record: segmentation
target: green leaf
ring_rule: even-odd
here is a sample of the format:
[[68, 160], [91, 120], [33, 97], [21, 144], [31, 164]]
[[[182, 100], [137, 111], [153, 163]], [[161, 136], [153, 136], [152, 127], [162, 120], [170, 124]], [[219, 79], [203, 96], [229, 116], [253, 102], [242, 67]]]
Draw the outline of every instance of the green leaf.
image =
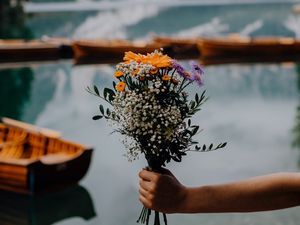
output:
[[199, 97], [197, 92], [195, 96], [195, 101], [196, 101], [198, 105], [199, 102]]
[[102, 114], [103, 116], [104, 114], [104, 109], [103, 105], [99, 105], [99, 109]]
[[96, 85], [94, 85], [94, 90], [97, 95], [100, 96], [99, 91]]
[[111, 103], [113, 101], [115, 96], [115, 92], [111, 89], [107, 88], [108, 95], [108, 99]]
[[195, 135], [199, 129], [199, 126], [195, 126], [192, 131], [192, 134]]
[[107, 99], [108, 91], [107, 93], [107, 88], [104, 88], [103, 92], [103, 96], [106, 100]]
[[227, 144], [227, 142], [223, 143], [220, 147], [220, 148], [224, 148]]
[[107, 116], [110, 116], [111, 113], [108, 107], [106, 111]]
[[172, 156], [172, 159], [176, 162], [181, 162], [181, 158], [174, 156]]
[[95, 117], [94, 115], [92, 119], [94, 120], [98, 120], [103, 118], [103, 116], [99, 115], [95, 115]]
[[194, 108], [196, 104], [195, 101], [190, 101], [190, 108], [193, 109]]
[[200, 102], [201, 102], [205, 99], [205, 95], [206, 91], [203, 91], [200, 98]]

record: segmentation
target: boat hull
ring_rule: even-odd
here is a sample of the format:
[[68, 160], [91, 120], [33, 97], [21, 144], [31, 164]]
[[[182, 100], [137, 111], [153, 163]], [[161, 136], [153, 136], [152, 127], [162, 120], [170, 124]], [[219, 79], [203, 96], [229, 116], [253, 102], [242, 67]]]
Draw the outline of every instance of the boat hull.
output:
[[300, 57], [300, 42], [290, 38], [267, 38], [245, 39], [238, 39], [236, 40], [228, 38], [226, 39], [204, 39], [199, 43], [199, 47], [201, 50], [201, 59], [202, 63], [207, 64], [235, 63], [248, 62], [280, 62], [295, 61], [299, 61]]
[[135, 43], [127, 41], [118, 41], [98, 40], [100, 41], [94, 40], [87, 40], [85, 41], [77, 41], [73, 42], [72, 47], [73, 48], [75, 64], [82, 64], [105, 63], [114, 63], [118, 62], [123, 59], [125, 52], [130, 51], [137, 53], [144, 54], [150, 53], [155, 50], [159, 50], [162, 46], [159, 44], [155, 44]]
[[42, 61], [57, 60], [63, 58], [71, 58], [73, 54], [70, 44], [65, 42], [56, 40], [46, 41], [32, 40], [34, 41], [12, 40], [0, 40], [0, 63], [9, 62], [15, 62], [38, 61]]
[[89, 167], [92, 155], [92, 149], [86, 150], [77, 157], [73, 159], [58, 163], [46, 164], [39, 160], [30, 163], [26, 165], [19, 165], [18, 163], [6, 162], [0, 162], [0, 189], [19, 193], [32, 194], [40, 193], [63, 188], [64, 187], [76, 184], [82, 179], [87, 172]]

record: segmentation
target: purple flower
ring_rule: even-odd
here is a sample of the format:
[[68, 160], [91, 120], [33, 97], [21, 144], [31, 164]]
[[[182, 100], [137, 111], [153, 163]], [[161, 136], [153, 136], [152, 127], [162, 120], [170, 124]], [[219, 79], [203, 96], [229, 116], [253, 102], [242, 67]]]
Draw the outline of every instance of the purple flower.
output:
[[199, 85], [197, 86], [202, 86], [203, 84], [202, 78], [200, 74], [193, 71], [192, 72], [192, 79], [190, 79], [194, 81]]
[[198, 75], [204, 75], [204, 72], [203, 67], [202, 67], [194, 61], [192, 61], [189, 63], [193, 71], [197, 72], [198, 73], [200, 74]]
[[192, 80], [192, 78], [191, 74], [182, 67], [176, 60], [172, 60], [172, 65], [175, 70], [176, 70], [179, 75], [185, 79]]
[[193, 61], [192, 62], [191, 60], [190, 65], [192, 69], [191, 71], [192, 77], [191, 81], [192, 80], [194, 81], [200, 86], [202, 86], [203, 85], [202, 76], [204, 74], [204, 70], [203, 69], [200, 65]]

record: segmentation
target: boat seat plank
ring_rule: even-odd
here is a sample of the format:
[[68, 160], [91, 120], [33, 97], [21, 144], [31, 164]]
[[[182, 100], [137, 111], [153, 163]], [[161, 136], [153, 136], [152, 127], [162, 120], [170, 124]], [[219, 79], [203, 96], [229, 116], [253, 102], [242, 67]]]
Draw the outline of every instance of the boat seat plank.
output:
[[40, 158], [40, 161], [44, 164], [54, 164], [66, 162], [75, 158], [82, 153], [72, 154], [63, 153], [60, 153], [56, 154], [51, 154], [45, 155]]

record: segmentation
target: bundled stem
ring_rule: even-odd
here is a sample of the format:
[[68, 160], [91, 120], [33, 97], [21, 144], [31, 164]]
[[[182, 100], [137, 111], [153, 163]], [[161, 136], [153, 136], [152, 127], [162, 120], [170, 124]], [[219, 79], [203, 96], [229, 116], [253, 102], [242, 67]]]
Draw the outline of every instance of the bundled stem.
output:
[[[150, 171], [161, 172], [161, 164], [160, 160], [158, 160], [148, 155], [146, 155], [146, 158], [149, 166], [145, 168], [146, 170]], [[137, 222], [138, 223], [149, 225], [149, 223], [151, 212], [153, 210], [143, 207]], [[156, 211], [154, 211], [154, 225], [161, 225], [160, 222], [160, 212]], [[167, 217], [165, 213], [161, 213], [163, 214], [163, 217], [164, 225], [167, 225]]]

